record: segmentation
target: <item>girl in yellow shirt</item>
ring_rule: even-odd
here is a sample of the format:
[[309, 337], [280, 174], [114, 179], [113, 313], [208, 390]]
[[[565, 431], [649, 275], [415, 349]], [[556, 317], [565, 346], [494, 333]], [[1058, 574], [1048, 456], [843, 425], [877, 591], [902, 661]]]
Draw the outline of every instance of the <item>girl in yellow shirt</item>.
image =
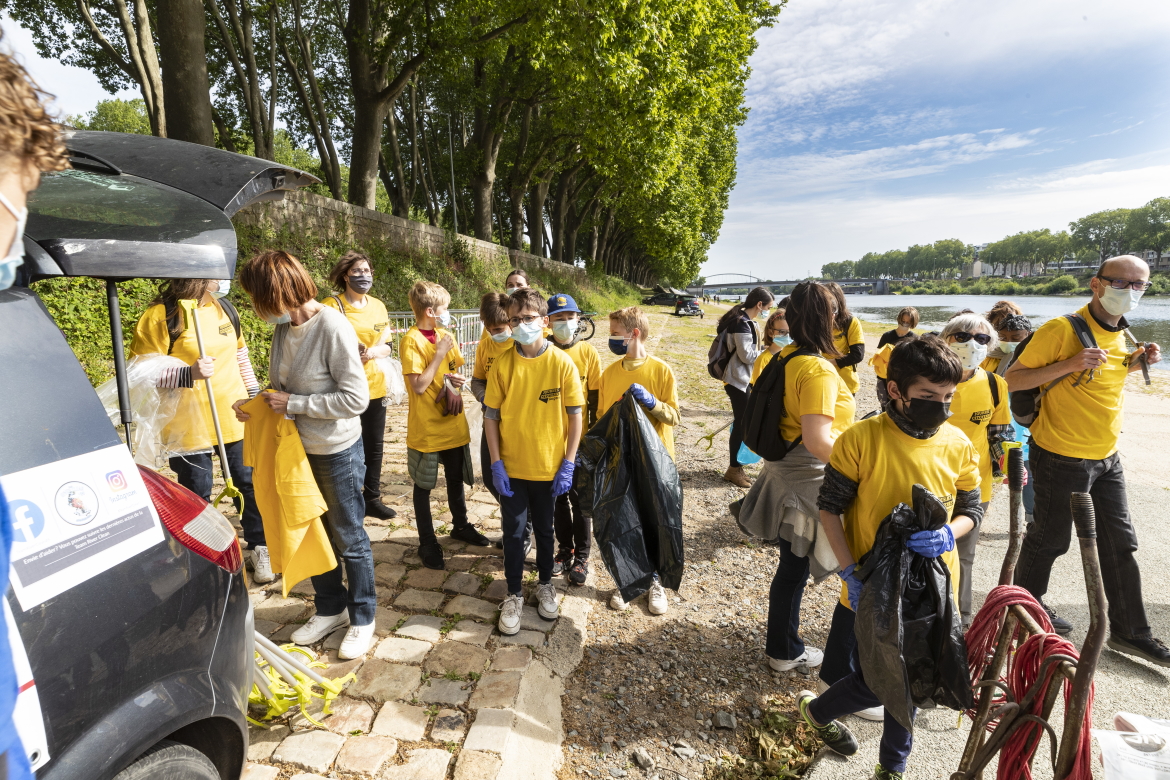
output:
[[860, 322], [848, 309], [843, 289], [833, 281], [823, 285], [833, 295], [836, 305], [836, 312], [834, 316], [834, 345], [839, 356], [832, 358], [838, 371], [852, 394], [856, 395], [860, 387], [857, 365], [863, 360], [865, 352], [865, 344]]

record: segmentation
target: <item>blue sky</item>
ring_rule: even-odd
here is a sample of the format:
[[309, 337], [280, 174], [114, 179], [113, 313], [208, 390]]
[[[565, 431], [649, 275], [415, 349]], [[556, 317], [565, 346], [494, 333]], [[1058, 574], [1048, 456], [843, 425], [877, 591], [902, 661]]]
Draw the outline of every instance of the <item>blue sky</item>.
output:
[[945, 238], [977, 243], [1036, 228], [1066, 229], [1068, 221], [1099, 209], [1137, 205], [1170, 193], [1170, 63], [1165, 52], [1170, 40], [1170, 2], [1130, 0], [789, 0], [774, 28], [761, 31], [747, 100], [752, 112], [740, 133], [738, 179], [718, 242], [712, 247], [704, 274], [742, 271], [771, 279], [798, 278], [817, 271], [823, 263]]

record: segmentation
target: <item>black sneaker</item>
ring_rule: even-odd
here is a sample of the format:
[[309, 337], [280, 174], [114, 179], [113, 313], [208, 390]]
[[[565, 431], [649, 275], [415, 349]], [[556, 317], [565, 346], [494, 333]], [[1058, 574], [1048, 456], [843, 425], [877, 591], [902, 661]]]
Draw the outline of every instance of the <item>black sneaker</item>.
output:
[[394, 519], [397, 515], [396, 510], [385, 505], [380, 498], [365, 501], [365, 516], [372, 517], [378, 519], [385, 520]]
[[1041, 604], [1047, 613], [1055, 633], [1062, 636], [1065, 636], [1071, 633], [1073, 627], [1070, 622], [1058, 616], [1054, 610], [1041, 602]]
[[799, 693], [797, 697], [798, 710], [806, 725], [816, 733], [829, 748], [841, 755], [847, 757], [856, 754], [858, 750], [858, 742], [849, 729], [840, 722], [835, 720], [824, 726], [817, 725], [808, 711], [808, 707], [818, 696], [812, 692], [807, 690]]
[[493, 544], [490, 539], [484, 535], [472, 525], [469, 523], [462, 526], [457, 526], [450, 532], [450, 538], [465, 542], [471, 545], [482, 547], [489, 547]]
[[589, 572], [588, 558], [575, 558], [569, 571], [567, 576], [570, 583], [577, 586], [583, 586], [586, 582]]
[[563, 549], [558, 551], [554, 559], [552, 571], [552, 576], [559, 576], [566, 573], [573, 560], [573, 551]]
[[1126, 638], [1116, 635], [1111, 635], [1106, 643], [1109, 648], [1121, 653], [1141, 658], [1157, 665], [1170, 668], [1170, 649], [1160, 640], [1152, 636], [1136, 638]]
[[441, 570], [445, 570], [445, 565], [442, 547], [436, 542], [420, 545], [418, 549], [418, 555], [424, 566], [431, 569]]
[[886, 769], [879, 764], [875, 766], [872, 780], [903, 780], [904, 776], [903, 772], [898, 772]]

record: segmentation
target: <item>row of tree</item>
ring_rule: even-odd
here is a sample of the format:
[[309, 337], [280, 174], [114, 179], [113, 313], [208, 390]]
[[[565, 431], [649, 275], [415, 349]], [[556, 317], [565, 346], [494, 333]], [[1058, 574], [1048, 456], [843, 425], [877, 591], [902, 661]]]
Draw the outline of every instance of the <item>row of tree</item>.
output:
[[315, 152], [316, 168], [330, 195], [370, 209], [382, 205], [396, 215], [452, 226], [456, 219], [476, 236], [567, 262], [584, 261], [635, 282], [683, 283], [696, 274], [719, 230], [735, 175], [736, 129], [745, 120], [744, 93], [756, 30], [773, 22], [781, 7], [766, 0], [602, 0], [584, 5], [563, 0], [449, 0], [445, 3], [350, 0], [0, 0], [0, 9], [31, 32], [41, 55], [93, 71], [107, 90], [138, 88], [151, 133], [274, 158], [283, 126], [296, 144]]
[[881, 253], [868, 253], [859, 260], [824, 264], [821, 269], [823, 277], [831, 279], [873, 278], [878, 277], [932, 279], [951, 278], [976, 258], [984, 262], [991, 276], [1011, 273], [1045, 274], [1068, 258], [1077, 258], [1092, 263], [1124, 253], [1144, 254], [1151, 250], [1158, 259], [1170, 246], [1170, 198], [1157, 198], [1140, 207], [1115, 209], [1096, 212], [1070, 223], [1069, 230], [1054, 233], [1047, 229], [1024, 231], [978, 248], [953, 239]]

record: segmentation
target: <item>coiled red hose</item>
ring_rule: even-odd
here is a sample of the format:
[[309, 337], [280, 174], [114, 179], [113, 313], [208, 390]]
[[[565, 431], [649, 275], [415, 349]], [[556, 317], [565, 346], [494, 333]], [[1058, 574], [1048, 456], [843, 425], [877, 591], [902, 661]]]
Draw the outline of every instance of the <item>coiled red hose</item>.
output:
[[[1011, 692], [1014, 701], [1020, 702], [1039, 677], [1045, 659], [1055, 653], [1079, 659], [1078, 650], [1071, 642], [1053, 633], [1051, 623], [1045, 610], [1026, 590], [1017, 586], [998, 586], [989, 593], [983, 606], [975, 616], [966, 637], [973, 686], [981, 679], [994, 654], [1004, 609], [1018, 604], [1048, 633], [1027, 636], [1008, 657], [1004, 675], [1001, 680]], [[1031, 759], [1043, 736], [1040, 725], [1026, 722], [1015, 730], [1000, 752], [997, 780], [1031, 780]], [[1091, 757], [1091, 733], [1093, 692], [1090, 688], [1076, 756], [1069, 780], [1092, 780]], [[1041, 691], [1033, 700], [1029, 713], [1041, 717], [1046, 694], [1059, 665], [1054, 663], [1047, 667]], [[1018, 624], [1011, 640], [1015, 645], [1027, 631]], [[1066, 703], [1071, 692], [1071, 683], [1065, 678], [1063, 691]], [[983, 689], [979, 695], [994, 695], [991, 689]], [[1000, 694], [993, 701], [998, 704], [1007, 700]], [[986, 726], [990, 732], [996, 727], [993, 721]], [[974, 718], [974, 710], [967, 713]]]

